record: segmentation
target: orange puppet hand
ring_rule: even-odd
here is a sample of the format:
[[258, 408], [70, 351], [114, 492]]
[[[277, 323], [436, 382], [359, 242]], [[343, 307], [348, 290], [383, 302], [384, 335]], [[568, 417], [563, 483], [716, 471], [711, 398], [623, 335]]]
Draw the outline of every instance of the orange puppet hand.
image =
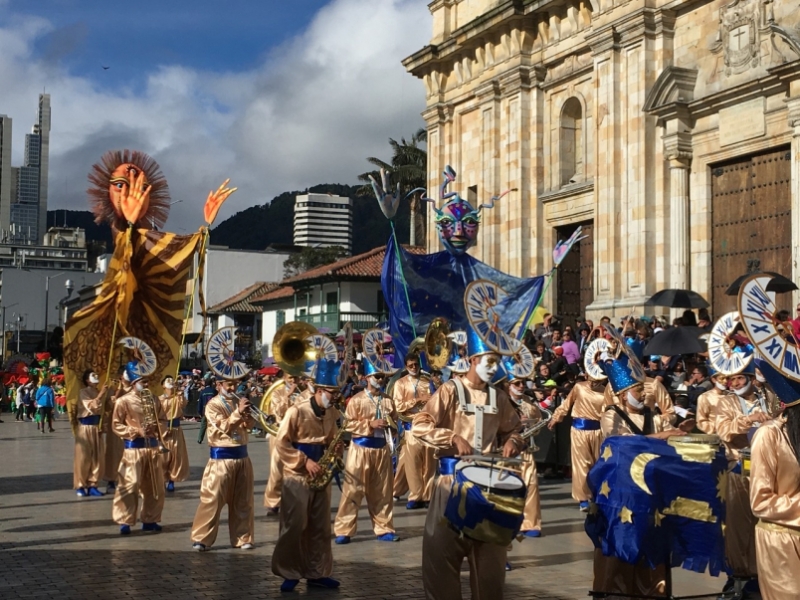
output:
[[147, 213], [149, 206], [149, 196], [152, 188], [145, 180], [145, 175], [142, 170], [135, 176], [132, 169], [129, 175], [129, 185], [124, 189], [120, 199], [119, 209], [125, 219], [129, 223], [136, 223], [143, 216]]
[[204, 208], [204, 217], [207, 224], [211, 225], [214, 221], [222, 205], [230, 195], [239, 188], [229, 188], [225, 187], [229, 184], [230, 179], [226, 179], [220, 187], [215, 191], [210, 192], [206, 201]]

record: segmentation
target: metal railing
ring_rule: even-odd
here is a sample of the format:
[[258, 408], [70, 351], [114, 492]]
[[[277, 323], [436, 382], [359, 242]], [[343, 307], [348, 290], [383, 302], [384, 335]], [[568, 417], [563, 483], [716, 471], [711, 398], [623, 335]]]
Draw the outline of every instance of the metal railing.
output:
[[297, 320], [311, 324], [323, 333], [335, 334], [341, 330], [345, 322], [351, 322], [354, 330], [362, 332], [373, 327], [380, 322], [388, 319], [388, 314], [375, 312], [337, 312], [322, 313], [314, 314], [298, 315]]

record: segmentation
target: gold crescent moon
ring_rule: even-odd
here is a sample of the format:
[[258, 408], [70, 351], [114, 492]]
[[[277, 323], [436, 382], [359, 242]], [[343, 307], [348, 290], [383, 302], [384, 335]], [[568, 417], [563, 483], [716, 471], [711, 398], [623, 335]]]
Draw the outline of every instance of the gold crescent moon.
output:
[[653, 494], [647, 485], [645, 479], [645, 466], [651, 461], [659, 457], [658, 455], [650, 453], [641, 453], [631, 463], [630, 471], [631, 479], [644, 491], [649, 495]]

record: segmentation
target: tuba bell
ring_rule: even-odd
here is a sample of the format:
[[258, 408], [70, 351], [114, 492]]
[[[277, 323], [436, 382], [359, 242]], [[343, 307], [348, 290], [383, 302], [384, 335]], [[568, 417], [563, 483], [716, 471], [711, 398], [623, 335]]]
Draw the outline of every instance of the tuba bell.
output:
[[315, 362], [317, 358], [317, 351], [310, 338], [319, 332], [310, 324], [298, 321], [294, 321], [284, 325], [278, 330], [273, 338], [272, 347], [272, 353], [277, 365], [285, 372], [297, 376], [303, 376], [308, 362]]
[[263, 395], [259, 406], [258, 419], [264, 430], [271, 435], [276, 436], [278, 431], [279, 427], [274, 415], [271, 414], [271, 409], [272, 397], [275, 392], [286, 385], [284, 379], [273, 382]]
[[441, 317], [437, 317], [432, 321], [427, 330], [424, 339], [423, 346], [426, 356], [428, 364], [432, 369], [441, 371], [448, 363], [452, 348], [452, 342], [450, 336], [450, 328], [447, 320]]

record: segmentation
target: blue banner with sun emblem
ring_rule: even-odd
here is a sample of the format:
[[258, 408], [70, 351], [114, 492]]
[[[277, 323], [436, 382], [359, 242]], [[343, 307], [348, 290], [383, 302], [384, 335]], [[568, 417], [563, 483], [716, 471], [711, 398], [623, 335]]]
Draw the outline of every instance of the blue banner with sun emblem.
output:
[[468, 324], [464, 302], [465, 291], [468, 284], [477, 279], [487, 279], [499, 285], [509, 295], [498, 307], [501, 329], [516, 334], [520, 323], [526, 322], [542, 291], [544, 277], [518, 278], [497, 270], [467, 254], [457, 256], [445, 251], [433, 254], [419, 255], [409, 253], [397, 245], [392, 237], [387, 244], [381, 278], [383, 295], [388, 307], [390, 331], [395, 349], [395, 366], [402, 367], [405, 354], [415, 336], [423, 336], [433, 318], [444, 317], [450, 322], [451, 331], [464, 330]]
[[631, 564], [637, 564], [642, 560], [652, 568], [660, 564], [669, 564], [697, 572], [708, 572], [715, 577], [725, 570], [723, 525], [725, 517], [724, 497], [727, 473], [727, 460], [719, 445], [658, 440], [641, 436], [616, 436], [606, 439], [601, 448], [600, 457], [588, 474], [588, 482], [594, 496], [585, 525], [585, 530], [595, 545], [607, 556], [612, 556]]

